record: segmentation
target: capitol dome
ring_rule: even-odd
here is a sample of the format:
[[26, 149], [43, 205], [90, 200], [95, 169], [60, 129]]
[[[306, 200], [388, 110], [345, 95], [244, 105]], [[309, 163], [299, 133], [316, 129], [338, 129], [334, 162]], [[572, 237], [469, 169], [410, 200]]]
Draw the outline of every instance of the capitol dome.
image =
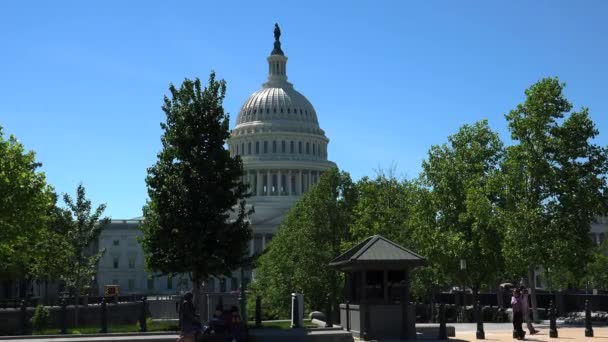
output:
[[287, 81], [287, 58], [281, 49], [280, 30], [276, 24], [274, 48], [267, 58], [268, 66], [268, 78], [261, 88], [247, 98], [238, 113], [236, 125], [232, 131], [228, 143], [231, 154], [242, 158], [246, 175], [245, 180], [249, 184], [254, 196], [298, 196], [305, 192], [318, 181], [323, 171], [336, 165], [327, 160], [327, 147], [329, 140], [319, 125], [316, 111], [310, 101], [303, 95], [294, 89], [294, 85]]
[[293, 206], [296, 200], [318, 183], [323, 173], [336, 165], [328, 160], [327, 149], [329, 141], [319, 124], [317, 113], [310, 101], [287, 81], [287, 59], [281, 48], [279, 26], [275, 25], [275, 35], [274, 48], [267, 58], [268, 66], [268, 79], [262, 86], [245, 100], [238, 114], [235, 126], [228, 140], [228, 147], [231, 155], [242, 157], [244, 173], [242, 181], [248, 185], [252, 196], [247, 199], [247, 204], [254, 207], [255, 211], [248, 219], [253, 231], [253, 238], [250, 244], [250, 254], [260, 253], [278, 230], [286, 214]]

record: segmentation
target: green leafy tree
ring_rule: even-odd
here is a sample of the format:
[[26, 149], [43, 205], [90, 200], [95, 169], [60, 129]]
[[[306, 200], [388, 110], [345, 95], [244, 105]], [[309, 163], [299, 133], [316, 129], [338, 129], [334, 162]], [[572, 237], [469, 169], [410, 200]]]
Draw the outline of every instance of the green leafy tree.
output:
[[[65, 234], [66, 248], [66, 254], [60, 261], [67, 260], [67, 266], [61, 277], [67, 287], [73, 290], [77, 303], [79, 302], [83, 288], [91, 283], [92, 277], [96, 274], [97, 264], [105, 250], [94, 251], [92, 247], [97, 240], [103, 228], [110, 222], [109, 218], [101, 218], [107, 205], [101, 204], [93, 212], [91, 202], [88, 198], [87, 200], [84, 185], [78, 184], [75, 202], [67, 193], [62, 196], [65, 203], [65, 208], [62, 213], [58, 214], [61, 218], [60, 222], [66, 226], [62, 229]], [[74, 312], [74, 325], [78, 326], [78, 305], [76, 305]]]
[[349, 238], [349, 224], [352, 210], [356, 197], [350, 177], [347, 173], [339, 172], [336, 167], [324, 173], [317, 184], [299, 200], [288, 213], [275, 236], [257, 262], [254, 281], [251, 287], [255, 295], [262, 296], [265, 309], [269, 310], [269, 316], [281, 318], [288, 317], [290, 304], [290, 293], [295, 292], [303, 293], [306, 306], [314, 310], [324, 310], [326, 306], [326, 297], [329, 293], [334, 302], [342, 293], [343, 282], [339, 280], [337, 271], [329, 268], [328, 263], [341, 253], [341, 244]]
[[21, 143], [12, 135], [5, 139], [1, 125], [0, 127], [0, 277], [6, 279], [23, 279], [29, 276], [28, 271], [36, 252], [35, 241], [39, 241], [44, 238], [44, 229], [48, 220], [47, 212], [53, 201], [51, 187], [47, 185], [44, 173], [38, 171], [41, 164], [37, 162], [33, 151], [26, 151]]
[[594, 248], [591, 260], [585, 271], [585, 276], [579, 286], [589, 289], [597, 289], [608, 290], [608, 238], [600, 245]]
[[37, 281], [43, 281], [47, 290], [49, 281], [55, 281], [60, 280], [63, 275], [70, 272], [71, 264], [71, 260], [74, 260], [74, 251], [66, 237], [71, 218], [69, 212], [57, 206], [57, 196], [54, 192], [52, 195], [52, 202], [47, 211], [47, 219], [46, 224], [40, 232], [40, 239], [32, 242], [35, 249], [29, 267], [28, 272], [31, 278]]
[[410, 248], [414, 248], [410, 237], [409, 216], [413, 199], [413, 184], [407, 180], [401, 181], [391, 174], [380, 172], [375, 179], [365, 177], [358, 181], [355, 186], [358, 195], [358, 199], [353, 211], [352, 223], [350, 229], [352, 236], [351, 247], [368, 237], [377, 234]]
[[247, 218], [251, 211], [246, 209], [245, 200], [249, 195], [246, 186], [240, 181], [243, 174], [242, 162], [239, 156], [231, 157], [225, 146], [229, 133], [229, 116], [224, 112], [223, 103], [226, 88], [225, 81], [216, 81], [215, 73], [211, 73], [207, 87], [203, 89], [198, 78], [193, 81], [186, 78], [180, 88], [170, 85], [171, 99], [165, 96], [162, 108], [166, 115], [166, 122], [162, 123], [162, 149], [158, 154], [156, 164], [148, 169], [147, 183], [149, 199], [144, 209], [143, 237], [141, 241], [148, 269], [164, 274], [190, 273], [194, 286], [195, 303], [199, 306], [199, 298], [202, 281], [213, 275], [222, 275], [245, 264], [251, 231]]
[[[416, 237], [422, 247], [421, 253], [426, 253], [444, 275], [453, 281], [470, 285], [475, 296], [483, 284], [494, 284], [504, 265], [500, 252], [502, 244], [498, 210], [500, 189], [496, 180], [499, 173], [499, 163], [502, 157], [503, 145], [496, 133], [491, 130], [486, 121], [481, 121], [471, 125], [463, 125], [457, 133], [449, 137], [447, 144], [431, 146], [427, 160], [422, 163], [421, 182], [428, 187], [428, 193], [425, 201], [418, 203], [428, 207], [420, 209], [425, 213], [426, 221], [419, 225], [420, 232]], [[460, 269], [460, 260], [465, 260], [467, 266], [465, 270]], [[432, 215], [425, 211], [432, 207]]]
[[[509, 269], [514, 273], [527, 274], [530, 282], [534, 280], [534, 267], [539, 266], [561, 274], [571, 274], [573, 278], [580, 279], [591, 256], [591, 246], [588, 234], [593, 217], [601, 213], [605, 207], [606, 196], [607, 149], [592, 143], [598, 132], [586, 109], [571, 112], [572, 105], [563, 95], [563, 85], [557, 78], [544, 78], [525, 91], [526, 99], [506, 116], [511, 137], [517, 143], [507, 148], [503, 167], [503, 181], [506, 204], [503, 215], [506, 228], [503, 250]], [[531, 285], [531, 294], [534, 320], [538, 319], [535, 290]]]

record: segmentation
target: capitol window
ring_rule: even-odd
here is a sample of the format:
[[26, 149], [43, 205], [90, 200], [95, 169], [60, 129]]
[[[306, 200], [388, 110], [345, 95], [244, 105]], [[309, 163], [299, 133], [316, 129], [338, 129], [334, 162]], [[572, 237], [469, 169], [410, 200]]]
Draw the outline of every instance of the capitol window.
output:
[[117, 240], [113, 240], [113, 246], [119, 246], [119, 242], [121, 241]]
[[113, 268], [116, 269], [119, 267], [119, 257], [113, 257]]
[[258, 154], [259, 154], [259, 150], [260, 150], [259, 142], [256, 142], [255, 149], [255, 153]]
[[309, 146], [310, 148], [308, 141], [306, 144], [306, 154], [310, 154], [310, 153]]
[[263, 146], [263, 151], [264, 153], [268, 153], [268, 142], [266, 141], [264, 141]]
[[302, 154], [302, 142], [300, 142], [302, 141], [298, 142], [298, 149], [300, 154]]
[[294, 145], [294, 141], [291, 141], [290, 144], [290, 153], [294, 154], [292, 153], [296, 152], [293, 150], [295, 150]]
[[277, 151], [277, 145], [276, 141], [273, 141], [272, 150], [273, 153], [276, 153]]
[[282, 141], [282, 151], [280, 152], [285, 153], [286, 151], [286, 142], [284, 141]]
[[313, 155], [316, 155], [316, 144], [313, 144]]
[[243, 144], [242, 142], [241, 147], [241, 153], [244, 154], [245, 154], [244, 142]]

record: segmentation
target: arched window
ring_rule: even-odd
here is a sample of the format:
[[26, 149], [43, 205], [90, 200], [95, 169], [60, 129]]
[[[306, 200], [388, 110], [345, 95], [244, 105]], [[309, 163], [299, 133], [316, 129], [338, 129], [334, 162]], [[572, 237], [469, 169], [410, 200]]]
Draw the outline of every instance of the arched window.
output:
[[295, 150], [294, 141], [291, 141], [290, 144], [290, 152], [291, 154], [295, 153]]
[[282, 149], [281, 147], [281, 152], [284, 153], [286, 152], [286, 142], [283, 140], [281, 145]]
[[248, 154], [251, 154], [252, 145], [250, 141], [248, 144]]
[[313, 144], [313, 155], [316, 155], [316, 144]]
[[272, 153], [276, 153], [277, 151], [277, 145], [276, 141], [273, 141], [272, 146]]
[[268, 143], [269, 142], [265, 141], [263, 143], [263, 151], [264, 153], [268, 153]]
[[259, 154], [260, 150], [259, 142], [256, 142], [255, 149], [255, 153], [258, 154]]
[[310, 154], [310, 148], [309, 150], [310, 146], [310, 145], [307, 141], [306, 146], [306, 154]]
[[298, 143], [298, 151], [299, 149], [298, 153], [302, 154], [302, 143], [300, 140]]

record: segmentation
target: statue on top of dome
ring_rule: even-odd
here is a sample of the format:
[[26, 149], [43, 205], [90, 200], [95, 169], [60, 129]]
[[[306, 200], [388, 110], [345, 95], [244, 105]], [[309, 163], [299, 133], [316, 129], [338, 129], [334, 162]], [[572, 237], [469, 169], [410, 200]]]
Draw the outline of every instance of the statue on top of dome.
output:
[[276, 24], [275, 22], [274, 35], [275, 40], [274, 44], [274, 48], [271, 53], [273, 55], [284, 55], [283, 50], [282, 52], [280, 38], [281, 32], [277, 22]]
[[281, 33], [278, 23], [275, 23], [274, 33], [275, 41], [279, 41]]

